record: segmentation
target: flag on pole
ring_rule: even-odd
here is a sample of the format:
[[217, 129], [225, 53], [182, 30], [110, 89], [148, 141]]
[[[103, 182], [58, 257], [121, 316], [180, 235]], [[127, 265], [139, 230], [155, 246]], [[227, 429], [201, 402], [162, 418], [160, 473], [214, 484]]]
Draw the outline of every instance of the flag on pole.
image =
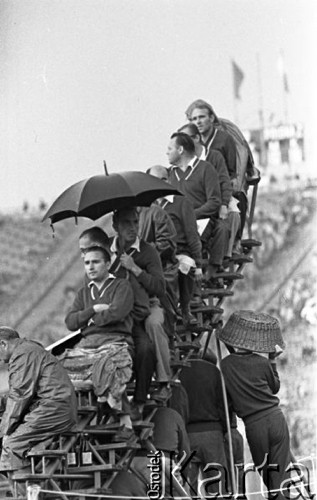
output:
[[244, 74], [240, 67], [232, 60], [233, 80], [233, 84], [234, 96], [236, 99], [240, 99], [240, 89], [242, 82], [244, 78]]
[[287, 74], [285, 69], [284, 56], [282, 51], [281, 50], [279, 55], [278, 62], [278, 70], [282, 78], [284, 92], [287, 93], [289, 93], [289, 89], [288, 80]]

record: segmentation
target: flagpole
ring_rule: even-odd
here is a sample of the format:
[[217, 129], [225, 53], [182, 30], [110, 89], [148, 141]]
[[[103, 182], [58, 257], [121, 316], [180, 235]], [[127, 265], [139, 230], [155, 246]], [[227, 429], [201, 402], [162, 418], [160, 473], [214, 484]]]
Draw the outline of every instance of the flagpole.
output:
[[287, 95], [289, 91], [288, 88], [287, 76], [285, 68], [284, 55], [284, 53], [282, 49], [280, 49], [279, 69], [281, 74], [282, 80], [282, 89], [283, 103], [283, 107], [285, 124], [286, 126], [289, 122], [288, 101], [288, 97]]
[[238, 106], [238, 100], [235, 95], [233, 100], [234, 114], [234, 119], [236, 124], [239, 125], [239, 121]]
[[261, 71], [260, 56], [258, 52], [256, 55], [257, 68], [258, 90], [258, 97], [259, 109], [258, 111], [259, 115], [260, 137], [260, 165], [266, 166], [267, 163], [264, 136], [264, 131], [265, 125], [264, 121], [263, 102], [262, 82]]

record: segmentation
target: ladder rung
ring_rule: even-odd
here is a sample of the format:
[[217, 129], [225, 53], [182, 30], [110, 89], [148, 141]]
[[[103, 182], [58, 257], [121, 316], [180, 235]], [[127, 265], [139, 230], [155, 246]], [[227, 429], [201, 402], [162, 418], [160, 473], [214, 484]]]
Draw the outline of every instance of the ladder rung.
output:
[[223, 313], [224, 310], [222, 308], [215, 306], [211, 306], [208, 305], [204, 306], [198, 307], [193, 310], [193, 314], [199, 313], [206, 314], [214, 314]]
[[260, 241], [253, 239], [249, 238], [251, 239], [245, 239], [241, 241], [241, 246], [248, 249], [259, 246], [263, 245], [262, 244]]
[[236, 272], [220, 272], [222, 273], [217, 273], [212, 277], [215, 279], [223, 279], [227, 281], [242, 279], [245, 277], [241, 274]]
[[[227, 290], [226, 288], [204, 288], [206, 289], [202, 289], [202, 297], [205, 298], [210, 297], [208, 296], [218, 297], [222, 297], [235, 295], [233, 294], [235, 293], [231, 290]], [[192, 310], [195, 311], [195, 309]]]

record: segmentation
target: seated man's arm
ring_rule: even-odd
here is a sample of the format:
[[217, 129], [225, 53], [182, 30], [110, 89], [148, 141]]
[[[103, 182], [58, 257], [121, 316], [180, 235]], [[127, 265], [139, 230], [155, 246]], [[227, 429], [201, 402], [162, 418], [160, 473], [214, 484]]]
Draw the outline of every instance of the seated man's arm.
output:
[[205, 191], [205, 202], [203, 199], [201, 206], [195, 209], [195, 213], [196, 219], [213, 218], [218, 217], [219, 210], [221, 205], [220, 185], [217, 172], [213, 166], [209, 164], [207, 169], [205, 167], [203, 178], [204, 187]]
[[237, 152], [236, 145], [234, 140], [228, 132], [225, 143], [225, 159], [230, 179], [232, 179], [236, 177], [237, 173]]
[[176, 247], [176, 232], [175, 227], [169, 215], [162, 208], [154, 214], [155, 234], [155, 246], [159, 253], [162, 260], [166, 259], [167, 260], [175, 257]]
[[165, 283], [161, 261], [158, 253], [156, 249], [147, 244], [146, 249], [142, 254], [142, 263], [137, 255], [135, 259], [131, 256], [124, 253], [121, 257], [121, 264], [127, 269], [132, 272], [137, 279], [142, 285], [150, 296], [154, 295], [159, 296], [165, 292]]
[[11, 434], [22, 421], [24, 416], [28, 409], [36, 391], [36, 386], [38, 378], [38, 373], [40, 365], [40, 361], [38, 358], [38, 353], [32, 352], [27, 352], [13, 358], [10, 363], [9, 382], [9, 391], [6, 402], [6, 408], [1, 420], [0, 431], [1, 436]]
[[226, 163], [224, 158], [220, 152], [214, 151], [215, 154], [214, 159], [216, 163], [214, 165], [218, 174], [219, 181], [221, 194], [221, 204], [227, 207], [231, 198], [233, 190]]
[[128, 280], [120, 280], [115, 290], [107, 309], [100, 312], [94, 314], [93, 321], [96, 325], [100, 326], [118, 322], [125, 318], [132, 311], [134, 302], [134, 297], [132, 287]]
[[75, 298], [74, 302], [70, 310], [65, 319], [66, 327], [71, 331], [75, 331], [82, 328], [86, 327], [88, 323], [89, 319], [91, 319], [95, 313], [95, 311], [92, 305], [85, 307], [83, 296], [83, 289], [80, 289]]
[[184, 197], [183, 197], [181, 205], [181, 210], [182, 224], [183, 228], [186, 238], [187, 242], [187, 246], [191, 257], [195, 260], [196, 266], [200, 268], [202, 264], [202, 246], [200, 237], [197, 229], [197, 225], [194, 210], [190, 202]]

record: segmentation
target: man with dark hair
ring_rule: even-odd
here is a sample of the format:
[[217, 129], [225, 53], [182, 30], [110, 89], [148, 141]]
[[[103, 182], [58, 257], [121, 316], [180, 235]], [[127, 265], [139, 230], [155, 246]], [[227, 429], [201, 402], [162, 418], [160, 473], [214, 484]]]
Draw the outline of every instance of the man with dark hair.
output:
[[[170, 396], [171, 392], [169, 385], [169, 381], [171, 377], [169, 343], [167, 335], [164, 329], [164, 312], [161, 306], [160, 299], [165, 295], [165, 283], [162, 266], [159, 255], [155, 248], [151, 245], [138, 237], [139, 229], [139, 215], [136, 208], [130, 208], [114, 212], [113, 219], [113, 227], [117, 233], [111, 245], [111, 250], [116, 257], [112, 263], [111, 272], [115, 272], [119, 276], [130, 272], [147, 293], [150, 305], [150, 315], [145, 319], [144, 326], [155, 348], [156, 360], [156, 377], [161, 387], [153, 393], [152, 397], [159, 401], [164, 401]], [[143, 393], [142, 400], [135, 401], [142, 412], [145, 401]], [[148, 380], [148, 390], [150, 382]]]
[[[192, 206], [189, 200], [184, 196], [168, 196], [157, 201], [171, 218], [176, 230], [176, 243], [177, 245], [176, 256], [179, 262], [178, 277], [179, 299], [183, 320], [185, 324], [197, 322], [196, 318], [191, 314], [189, 305], [193, 292], [195, 280], [200, 284], [202, 276], [202, 268], [201, 243], [197, 228], [195, 214]], [[156, 165], [149, 169], [149, 173], [154, 176], [164, 180], [168, 180], [168, 171], [164, 166]]]
[[201, 142], [201, 135], [197, 127], [194, 123], [190, 122], [180, 128], [179, 131], [186, 133], [195, 141], [196, 155], [202, 160], [208, 161], [210, 163], [215, 167], [218, 174], [220, 184], [221, 196], [221, 206], [219, 212], [219, 219], [227, 220], [230, 231], [230, 237], [226, 254], [226, 257], [232, 257], [232, 250], [241, 224], [240, 213], [238, 206], [238, 200], [232, 196], [233, 190], [232, 183], [229, 176], [227, 166], [223, 156], [217, 149], [210, 149], [208, 155], [206, 149]]
[[93, 226], [85, 230], [80, 234], [79, 239], [79, 246], [82, 254], [84, 254], [86, 249], [92, 246], [99, 246], [103, 248], [109, 248], [110, 240], [107, 234], [101, 227], [97, 226]]
[[206, 150], [201, 142], [201, 135], [196, 125], [190, 122], [191, 123], [186, 124], [179, 129], [179, 132], [182, 132], [190, 136], [194, 142], [196, 155], [202, 160], [207, 161], [213, 165], [217, 171], [220, 185], [221, 197], [221, 205], [219, 213], [219, 217], [222, 219], [227, 219], [228, 207], [232, 193], [232, 188], [226, 163], [223, 156], [219, 151], [211, 149], [207, 160]]
[[199, 159], [196, 155], [194, 142], [187, 134], [180, 132], [172, 134], [168, 147], [167, 154], [171, 166], [170, 173], [170, 183], [181, 190], [189, 200], [194, 208], [196, 219], [209, 219], [208, 226], [212, 226], [212, 231], [208, 230], [208, 238], [204, 238], [204, 234], [202, 234], [202, 240], [209, 252], [209, 264], [207, 272], [207, 279], [212, 278], [222, 265], [227, 250], [229, 235], [229, 230], [226, 224], [219, 219], [219, 211], [221, 204], [221, 200], [220, 185], [217, 172], [211, 164]]
[[7, 472], [9, 480], [12, 472], [29, 467], [30, 462], [26, 455], [35, 444], [38, 448], [41, 443], [54, 436], [73, 429], [77, 421], [77, 407], [74, 389], [65, 370], [56, 358], [47, 351], [39, 343], [29, 340], [20, 338], [19, 334], [12, 328], [4, 326], [0, 328], [0, 360], [8, 363], [9, 379], [9, 390], [6, 401], [6, 407], [0, 426], [0, 436], [3, 437], [2, 450], [0, 461], [0, 470]]

